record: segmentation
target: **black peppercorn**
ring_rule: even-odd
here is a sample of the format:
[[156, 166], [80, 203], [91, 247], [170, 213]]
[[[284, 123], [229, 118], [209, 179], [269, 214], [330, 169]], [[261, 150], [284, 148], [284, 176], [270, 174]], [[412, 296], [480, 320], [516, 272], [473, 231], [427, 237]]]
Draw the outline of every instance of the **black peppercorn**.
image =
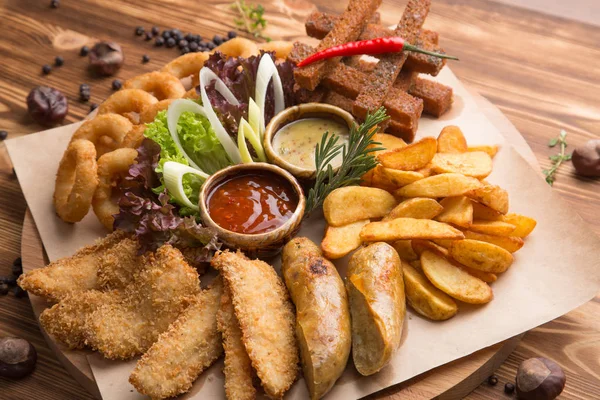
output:
[[27, 296], [27, 292], [22, 289], [21, 287], [17, 286], [13, 289], [15, 297], [20, 298]]
[[180, 52], [182, 55], [186, 54], [190, 52], [190, 50], [187, 46], [183, 48], [180, 51]]
[[494, 375], [491, 375], [488, 379], [488, 383], [489, 385], [494, 386], [498, 383], [498, 377]]
[[146, 32], [145, 35], [144, 40], [149, 41], [153, 39], [154, 35], [150, 32]]
[[217, 46], [212, 42], [207, 42], [206, 47], [210, 50], [212, 50], [216, 48]]
[[233, 38], [237, 37], [237, 32], [233, 31], [229, 31], [227, 35], [229, 39], [233, 39]]
[[80, 94], [80, 99], [82, 102], [86, 102], [90, 100], [91, 95], [89, 91], [81, 91]]
[[9, 290], [9, 286], [8, 285], [4, 283], [0, 283], [0, 295], [4, 295], [8, 294]]
[[51, 8], [57, 9], [60, 5], [60, 0], [51, 0], [50, 5]]
[[163, 46], [165, 42], [164, 38], [160, 37], [157, 37], [155, 40], [155, 46], [159, 47]]
[[8, 132], [4, 130], [0, 130], [0, 141], [4, 141], [7, 137], [8, 136]]
[[122, 82], [120, 80], [116, 79], [112, 81], [112, 85], [111, 85], [113, 90], [117, 90], [121, 89], [122, 85]]
[[46, 75], [50, 74], [50, 73], [52, 70], [51, 66], [47, 64], [44, 64], [42, 68], [42, 72]]
[[195, 35], [191, 33], [187, 33], [184, 38], [186, 40], [189, 42], [195, 41]]
[[515, 390], [515, 385], [511, 383], [506, 383], [504, 388], [504, 392], [507, 394], [513, 394]]
[[138, 36], [142, 36], [144, 34], [145, 30], [142, 26], [137, 26], [139, 27], [136, 27], [135, 31], [135, 35]]
[[187, 40], [183, 39], [181, 40], [180, 40], [177, 44], [180, 49], [183, 49], [184, 47], [188, 47], [188, 43], [189, 44]]
[[23, 271], [21, 258], [19, 257], [13, 261], [12, 268], [12, 272], [15, 277], [17, 277], [21, 275]]
[[171, 31], [167, 30], [166, 30], [162, 32], [162, 37], [165, 39], [167, 39], [171, 37], [172, 35]]
[[199, 43], [203, 40], [202, 39], [201, 35], [194, 35], [194, 41]]
[[93, 111], [98, 107], [98, 104], [96, 103], [91, 103], [89, 108], [91, 113]]
[[175, 46], [176, 44], [176, 40], [172, 37], [168, 39], [167, 38], [166, 45], [167, 48], [171, 48]]
[[40, 86], [31, 90], [27, 97], [27, 102], [28, 112], [33, 119], [37, 122], [44, 125], [53, 125], [62, 121], [68, 112], [68, 103], [66, 98], [60, 91], [48, 87]]
[[151, 29], [152, 34], [154, 35], [158, 35], [160, 32], [159, 28], [157, 26], [153, 26]]
[[81, 92], [90, 91], [90, 86], [88, 84], [84, 83], [83, 83], [79, 85], [79, 90], [80, 94]]
[[89, 49], [90, 51], [89, 47], [84, 45], [80, 50], [80, 56], [87, 56], [89, 53]]
[[59, 67], [63, 65], [64, 64], [64, 60], [63, 57], [59, 56], [56, 56], [55, 59], [55, 66]]
[[142, 62], [145, 63], [149, 62], [150, 61], [150, 57], [148, 55], [144, 54], [142, 57]]
[[197, 42], [189, 42], [189, 44], [188, 46], [190, 51], [194, 52], [198, 50], [198, 46], [199, 47]]
[[218, 46], [219, 45], [223, 43], [223, 37], [219, 35], [215, 35], [213, 38], [213, 40], [214, 44]]
[[180, 35], [181, 33], [181, 31], [179, 29], [175, 28], [171, 30], [172, 35], [175, 36]]
[[22, 266], [22, 258], [20, 257], [18, 257], [13, 261], [13, 265]]
[[0, 276], [0, 282], [9, 286], [15, 286], [17, 282], [17, 280], [15, 277], [11, 276]]

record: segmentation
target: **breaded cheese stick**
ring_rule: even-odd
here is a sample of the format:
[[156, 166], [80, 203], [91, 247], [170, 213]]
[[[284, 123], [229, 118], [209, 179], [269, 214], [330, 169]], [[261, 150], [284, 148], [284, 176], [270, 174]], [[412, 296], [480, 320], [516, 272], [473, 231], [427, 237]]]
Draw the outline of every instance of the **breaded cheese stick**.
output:
[[243, 343], [266, 393], [272, 398], [281, 398], [297, 377], [299, 357], [294, 335], [295, 321], [294, 311], [287, 292], [281, 279], [270, 265], [260, 260], [250, 260], [240, 252], [236, 253], [225, 251], [216, 255], [211, 262], [212, 266], [220, 271], [231, 292], [235, 313], [240, 325]]
[[253, 372], [251, 362], [242, 341], [242, 333], [237, 318], [236, 318], [229, 288], [225, 285], [217, 318], [217, 326], [223, 337], [223, 345], [225, 353], [225, 365], [224, 369], [225, 381], [225, 391], [227, 399], [232, 400], [250, 400], [256, 398], [256, 390], [253, 385]]
[[192, 303], [159, 338], [142, 357], [137, 364], [129, 379], [132, 385], [141, 393], [149, 396], [153, 399], [162, 399], [174, 396], [189, 391], [193, 383], [204, 370], [220, 357], [223, 351], [221, 340], [221, 335], [218, 331], [216, 317], [223, 288], [220, 276], [209, 288], [194, 296]]

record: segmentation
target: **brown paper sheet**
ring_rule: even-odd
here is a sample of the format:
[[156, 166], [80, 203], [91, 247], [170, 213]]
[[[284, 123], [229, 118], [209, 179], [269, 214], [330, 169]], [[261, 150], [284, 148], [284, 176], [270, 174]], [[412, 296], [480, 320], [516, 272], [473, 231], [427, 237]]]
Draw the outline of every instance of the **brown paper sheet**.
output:
[[[402, 345], [389, 366], [372, 377], [361, 377], [350, 364], [327, 398], [355, 399], [404, 381], [422, 373], [524, 332], [566, 313], [593, 298], [600, 288], [600, 241], [587, 227], [576, 213], [564, 204], [533, 168], [513, 149], [479, 109], [473, 98], [446, 67], [437, 79], [455, 88], [455, 103], [451, 112], [440, 119], [422, 118], [418, 136], [437, 136], [444, 126], [452, 124], [460, 126], [470, 144], [501, 144], [502, 148], [494, 160], [494, 171], [489, 180], [507, 189], [510, 195], [511, 211], [529, 215], [538, 221], [537, 227], [524, 246], [515, 256], [515, 264], [492, 285], [495, 297], [488, 305], [478, 307], [461, 304], [458, 316], [444, 322], [430, 322], [409, 311]], [[56, 217], [52, 205], [54, 178], [58, 162], [76, 125], [71, 125], [8, 141], [7, 146], [20, 182], [49, 257], [53, 260], [72, 253], [78, 248], [105, 234], [92, 212], [80, 223], [73, 225], [66, 224]], [[126, 380], [136, 361], [114, 362], [95, 354], [88, 357], [103, 398], [114, 400], [142, 398]], [[188, 399], [224, 399], [222, 365], [220, 360], [200, 377], [189, 394], [182, 397]], [[321, 216], [313, 216], [304, 224], [300, 234], [319, 242], [322, 237], [324, 222]], [[301, 379], [295, 384], [285, 398], [307, 398], [307, 391]], [[531, 161], [536, 161], [523, 141], [517, 141], [519, 153]], [[347, 260], [343, 259], [335, 263], [344, 277]]]

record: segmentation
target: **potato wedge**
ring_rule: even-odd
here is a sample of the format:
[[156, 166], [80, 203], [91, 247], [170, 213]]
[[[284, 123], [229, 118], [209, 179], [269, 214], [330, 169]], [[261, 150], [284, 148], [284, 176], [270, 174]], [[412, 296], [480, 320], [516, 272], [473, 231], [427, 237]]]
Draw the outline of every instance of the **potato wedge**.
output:
[[525, 244], [522, 238], [514, 236], [498, 236], [485, 234], [468, 230], [463, 232], [466, 239], [477, 240], [490, 243], [498, 246], [503, 248], [511, 253], [518, 251]]
[[354, 222], [371, 218], [380, 218], [388, 214], [396, 204], [395, 197], [385, 190], [375, 188], [356, 186], [349, 186], [336, 189], [328, 195], [323, 204], [323, 210], [325, 218], [330, 226], [341, 226]]
[[383, 241], [393, 241], [403, 239], [463, 239], [464, 237], [461, 231], [446, 224], [431, 220], [408, 218], [397, 218], [393, 220], [387, 221], [372, 222], [364, 226], [361, 232], [361, 239], [366, 242]]
[[472, 152], [477, 152], [481, 151], [486, 153], [492, 158], [496, 155], [499, 149], [499, 145], [482, 145], [478, 146], [469, 146], [467, 150], [467, 151]]
[[394, 192], [395, 196], [410, 197], [428, 197], [432, 198], [443, 197], [460, 196], [473, 191], [483, 185], [475, 178], [465, 176], [461, 174], [451, 173], [435, 175], [420, 180], [399, 189]]
[[503, 215], [497, 211], [490, 208], [482, 204], [472, 200], [473, 214], [473, 219], [482, 220], [488, 220], [492, 221], [497, 220], [502, 220]]
[[443, 211], [443, 207], [436, 200], [429, 198], [411, 198], [400, 203], [387, 215], [383, 218], [383, 222], [397, 218], [402, 218], [431, 219]]
[[509, 223], [516, 226], [515, 230], [510, 235], [523, 238], [529, 235], [537, 225], [537, 221], [533, 218], [518, 214], [514, 213], [510, 213], [502, 216], [502, 221]]
[[401, 260], [395, 250], [389, 245], [385, 243], [374, 243], [355, 252], [351, 258], [348, 267], [346, 283], [350, 307], [352, 331], [352, 353], [355, 366], [359, 373], [365, 376], [374, 374], [388, 364], [393, 354], [399, 348], [406, 309], [406, 303]]
[[431, 167], [431, 165], [430, 163], [425, 166], [425, 167], [420, 169], [414, 172], [417, 172], [421, 174], [425, 177], [428, 177], [434, 175], [434, 173]]
[[434, 218], [438, 221], [453, 224], [462, 227], [469, 227], [473, 220], [473, 208], [471, 200], [464, 196], [458, 196], [454, 197], [445, 197], [440, 203], [443, 207], [443, 211]]
[[458, 309], [457, 305], [452, 298], [431, 284], [427, 278], [420, 272], [407, 263], [402, 263], [405, 288], [407, 303], [418, 313], [430, 319], [439, 321], [448, 319], [452, 317], [457, 313]]
[[493, 166], [491, 157], [486, 152], [468, 152], [464, 153], [439, 153], [435, 155], [431, 161], [431, 167], [435, 173], [459, 173], [464, 175], [481, 179], [487, 177], [492, 171]]
[[495, 185], [486, 184], [486, 185], [476, 188], [465, 193], [464, 194], [468, 197], [481, 203], [502, 214], [508, 213], [509, 203], [508, 193], [503, 189]]
[[369, 186], [385, 190], [391, 192], [402, 186], [397, 186], [393, 181], [389, 179], [388, 175], [383, 173], [384, 167], [378, 164], [372, 171], [371, 182]]
[[417, 270], [417, 271], [422, 272], [422, 268], [421, 264], [420, 259], [418, 260], [414, 260], [409, 262], [410, 265]]
[[392, 245], [397, 252], [401, 259], [409, 262], [414, 261], [419, 259], [419, 255], [415, 253], [412, 247], [411, 240], [399, 240], [393, 242]]
[[423, 251], [427, 250], [435, 252], [447, 258], [449, 255], [449, 250], [443, 247], [436, 244], [432, 241], [419, 239], [414, 239], [416, 240], [411, 240], [411, 245], [413, 250], [416, 254], [420, 256]]
[[466, 140], [460, 128], [456, 126], [447, 126], [442, 129], [438, 139], [437, 149], [438, 153], [462, 153], [466, 152], [468, 148]]
[[425, 274], [432, 284], [450, 296], [461, 301], [472, 304], [482, 304], [487, 303], [493, 299], [493, 292], [489, 285], [481, 280], [471, 275], [462, 269], [454, 265], [442, 256], [430, 251], [424, 251], [421, 255], [421, 265]]
[[427, 137], [419, 141], [402, 148], [388, 151], [378, 155], [378, 160], [383, 166], [387, 168], [412, 171], [420, 169], [426, 166], [431, 161], [437, 150], [437, 142], [435, 138]]
[[324, 238], [321, 244], [321, 248], [325, 257], [329, 259], [337, 259], [345, 256], [362, 245], [360, 237], [361, 228], [370, 222], [369, 218], [345, 225], [337, 227], [327, 226], [325, 232]]
[[382, 147], [386, 150], [381, 150], [371, 153], [372, 155], [377, 156], [385, 152], [394, 150], [402, 148], [407, 146], [406, 142], [402, 139], [392, 135], [384, 133], [378, 133], [374, 134], [372, 140], [381, 144], [377, 145], [372, 145], [368, 148], [375, 148]]
[[454, 241], [455, 240], [439, 239], [434, 239], [433, 242], [438, 245], [447, 249], [451, 246]]
[[506, 271], [512, 264], [514, 259], [511, 253], [504, 249], [491, 243], [468, 239], [455, 241], [449, 249], [450, 256], [455, 260], [464, 265], [471, 268], [487, 272], [496, 273], [501, 273]]
[[414, 171], [404, 171], [395, 169], [391, 169], [382, 167], [381, 171], [386, 178], [388, 179], [389, 183], [395, 186], [395, 189], [409, 184], [417, 181], [426, 177], [421, 173]]
[[449, 261], [453, 263], [456, 266], [462, 269], [471, 275], [487, 283], [493, 283], [498, 279], [496, 274], [479, 270], [468, 267], [450, 259]]
[[516, 229], [515, 225], [510, 224], [502, 221], [496, 221], [474, 220], [469, 229], [470, 230], [476, 232], [490, 235], [503, 236], [511, 236], [513, 231]]

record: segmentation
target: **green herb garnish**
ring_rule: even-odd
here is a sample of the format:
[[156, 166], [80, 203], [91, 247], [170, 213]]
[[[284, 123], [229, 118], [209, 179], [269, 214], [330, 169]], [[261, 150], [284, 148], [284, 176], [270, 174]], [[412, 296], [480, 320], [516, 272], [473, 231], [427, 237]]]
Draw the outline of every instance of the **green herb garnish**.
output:
[[[325, 133], [320, 143], [315, 149], [316, 179], [315, 183], [308, 193], [305, 216], [321, 205], [327, 196], [335, 189], [358, 184], [362, 176], [376, 166], [378, 162], [372, 153], [385, 148], [369, 146], [382, 144], [372, 140], [374, 134], [378, 131], [376, 126], [388, 118], [385, 108], [382, 107], [375, 112], [367, 115], [364, 123], [359, 126], [354, 126], [350, 131], [348, 145], [337, 144], [339, 136]], [[342, 164], [335, 175], [330, 162], [342, 151]]]
[[244, 0], [236, 0], [231, 5], [232, 9], [237, 10], [241, 17], [233, 20], [239, 30], [251, 34], [256, 38], [260, 38], [268, 42], [272, 39], [262, 34], [268, 23], [264, 17], [264, 9], [262, 5], [250, 4], [246, 4]]
[[566, 137], [567, 134], [565, 130], [561, 130], [560, 135], [556, 138], [551, 139], [549, 143], [549, 147], [554, 147], [558, 144], [560, 144], [560, 151], [558, 154], [549, 156], [549, 158], [552, 162], [552, 165], [550, 169], [543, 169], [542, 171], [546, 177], [546, 181], [551, 187], [555, 180], [555, 176], [557, 171], [561, 164], [565, 161], [570, 161], [572, 157], [571, 153], [566, 155], [565, 150], [567, 146]]

